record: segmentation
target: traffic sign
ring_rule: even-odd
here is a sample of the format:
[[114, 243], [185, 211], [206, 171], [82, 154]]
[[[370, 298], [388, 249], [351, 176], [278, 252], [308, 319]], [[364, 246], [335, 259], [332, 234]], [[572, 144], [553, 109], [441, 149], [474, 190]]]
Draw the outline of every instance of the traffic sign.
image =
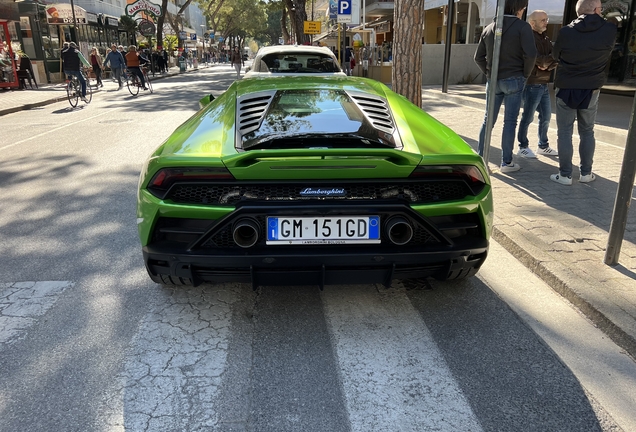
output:
[[209, 33], [204, 33], [204, 38], [206, 38], [206, 39], [210, 37]]
[[338, 10], [337, 23], [348, 23], [352, 22], [352, 0], [338, 0]]
[[321, 22], [317, 21], [304, 21], [304, 34], [320, 34], [321, 30]]

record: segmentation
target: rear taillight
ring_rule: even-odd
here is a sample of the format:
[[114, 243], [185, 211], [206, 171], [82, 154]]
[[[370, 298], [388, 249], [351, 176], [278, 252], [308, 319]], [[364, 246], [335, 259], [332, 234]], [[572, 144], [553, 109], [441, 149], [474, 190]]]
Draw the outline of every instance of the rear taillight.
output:
[[166, 168], [159, 170], [148, 184], [148, 190], [159, 198], [163, 198], [173, 184], [178, 183], [206, 183], [225, 180], [233, 180], [234, 178], [230, 172], [225, 168]]
[[476, 166], [470, 165], [434, 165], [428, 166], [422, 165], [415, 168], [415, 170], [411, 173], [410, 178], [437, 180], [452, 179], [462, 180], [470, 187], [473, 193], [477, 194], [482, 190], [486, 183], [485, 179], [482, 173]]

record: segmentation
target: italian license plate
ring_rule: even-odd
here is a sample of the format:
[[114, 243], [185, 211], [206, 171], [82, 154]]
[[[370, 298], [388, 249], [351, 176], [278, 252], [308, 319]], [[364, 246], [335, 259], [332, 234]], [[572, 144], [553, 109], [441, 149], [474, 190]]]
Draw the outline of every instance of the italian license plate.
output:
[[291, 244], [301, 244], [305, 245], [318, 244], [365, 244], [380, 243], [380, 216], [340, 216], [336, 217], [267, 217], [267, 239], [266, 244], [270, 245]]

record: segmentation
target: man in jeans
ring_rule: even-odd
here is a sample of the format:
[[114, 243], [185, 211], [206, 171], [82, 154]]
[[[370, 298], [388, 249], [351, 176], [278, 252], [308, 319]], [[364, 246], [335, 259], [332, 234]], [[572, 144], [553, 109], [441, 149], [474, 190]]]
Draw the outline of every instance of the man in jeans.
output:
[[537, 154], [552, 156], [557, 156], [558, 152], [550, 147], [548, 141], [548, 132], [551, 115], [551, 103], [548, 85], [552, 71], [559, 64], [552, 56], [552, 44], [548, 36], [545, 32], [548, 24], [548, 14], [542, 10], [535, 10], [527, 17], [532, 28], [537, 50], [536, 62], [531, 74], [528, 78], [522, 94], [523, 104], [523, 113], [520, 120], [518, 133], [519, 149], [517, 155], [527, 158], [536, 158], [536, 154], [529, 147], [529, 141], [527, 135], [529, 125], [534, 121], [534, 112], [537, 111], [539, 120], [538, 135], [539, 140]]
[[576, 5], [576, 11], [579, 16], [568, 25], [560, 29], [553, 51], [553, 57], [559, 62], [555, 79], [557, 134], [557, 140], [559, 156], [559, 173], [549, 176], [552, 181], [565, 185], [572, 185], [572, 165], [573, 149], [572, 138], [574, 121], [577, 120], [579, 138], [580, 173], [579, 182], [586, 183], [593, 182], [597, 178], [592, 171], [593, 158], [595, 147], [594, 126], [598, 105], [600, 90], [606, 79], [605, 70], [613, 48], [617, 29], [615, 25], [606, 21], [601, 15], [603, 11], [601, 0], [579, 0]]
[[[520, 109], [522, 92], [526, 79], [530, 74], [534, 66], [537, 52], [531, 27], [528, 23], [520, 19], [528, 5], [528, 0], [506, 0], [504, 10], [504, 19], [497, 79], [496, 84], [490, 81], [493, 52], [495, 27], [494, 22], [484, 28], [474, 57], [475, 61], [487, 78], [486, 90], [487, 94], [487, 107], [489, 102], [489, 85], [495, 85], [494, 115], [493, 126], [496, 121], [502, 102], [505, 107], [504, 121], [502, 137], [502, 155], [501, 172], [506, 173], [518, 171], [521, 167], [513, 161], [513, 152], [518, 115]], [[480, 131], [478, 149], [481, 156], [483, 155], [488, 110], [487, 108], [482, 126]]]
[[105, 67], [107, 63], [110, 64], [110, 68], [113, 76], [118, 82], [118, 90], [121, 90], [122, 86], [122, 76], [125, 65], [125, 61], [121, 54], [117, 49], [117, 47], [114, 43], [111, 47], [111, 51], [107, 55], [103, 63]]

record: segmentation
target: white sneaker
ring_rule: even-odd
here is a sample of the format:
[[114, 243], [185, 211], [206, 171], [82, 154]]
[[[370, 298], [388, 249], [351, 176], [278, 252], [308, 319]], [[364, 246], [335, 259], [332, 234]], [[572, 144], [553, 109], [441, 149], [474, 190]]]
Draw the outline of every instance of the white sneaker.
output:
[[591, 173], [587, 175], [581, 175], [579, 179], [579, 182], [584, 183], [588, 183], [592, 182], [596, 180], [596, 177], [594, 173]]
[[554, 174], [550, 176], [550, 179], [555, 182], [565, 185], [572, 185], [572, 180], [571, 176], [568, 177], [562, 176], [559, 174]]
[[503, 173], [515, 172], [521, 169], [521, 167], [513, 162], [509, 164], [502, 163], [500, 170]]
[[541, 148], [539, 147], [536, 153], [537, 154], [551, 156], [558, 156], [558, 151], [548, 146], [549, 147], [543, 148]]
[[521, 147], [517, 153], [517, 155], [526, 158], [536, 158], [536, 154], [528, 147]]

